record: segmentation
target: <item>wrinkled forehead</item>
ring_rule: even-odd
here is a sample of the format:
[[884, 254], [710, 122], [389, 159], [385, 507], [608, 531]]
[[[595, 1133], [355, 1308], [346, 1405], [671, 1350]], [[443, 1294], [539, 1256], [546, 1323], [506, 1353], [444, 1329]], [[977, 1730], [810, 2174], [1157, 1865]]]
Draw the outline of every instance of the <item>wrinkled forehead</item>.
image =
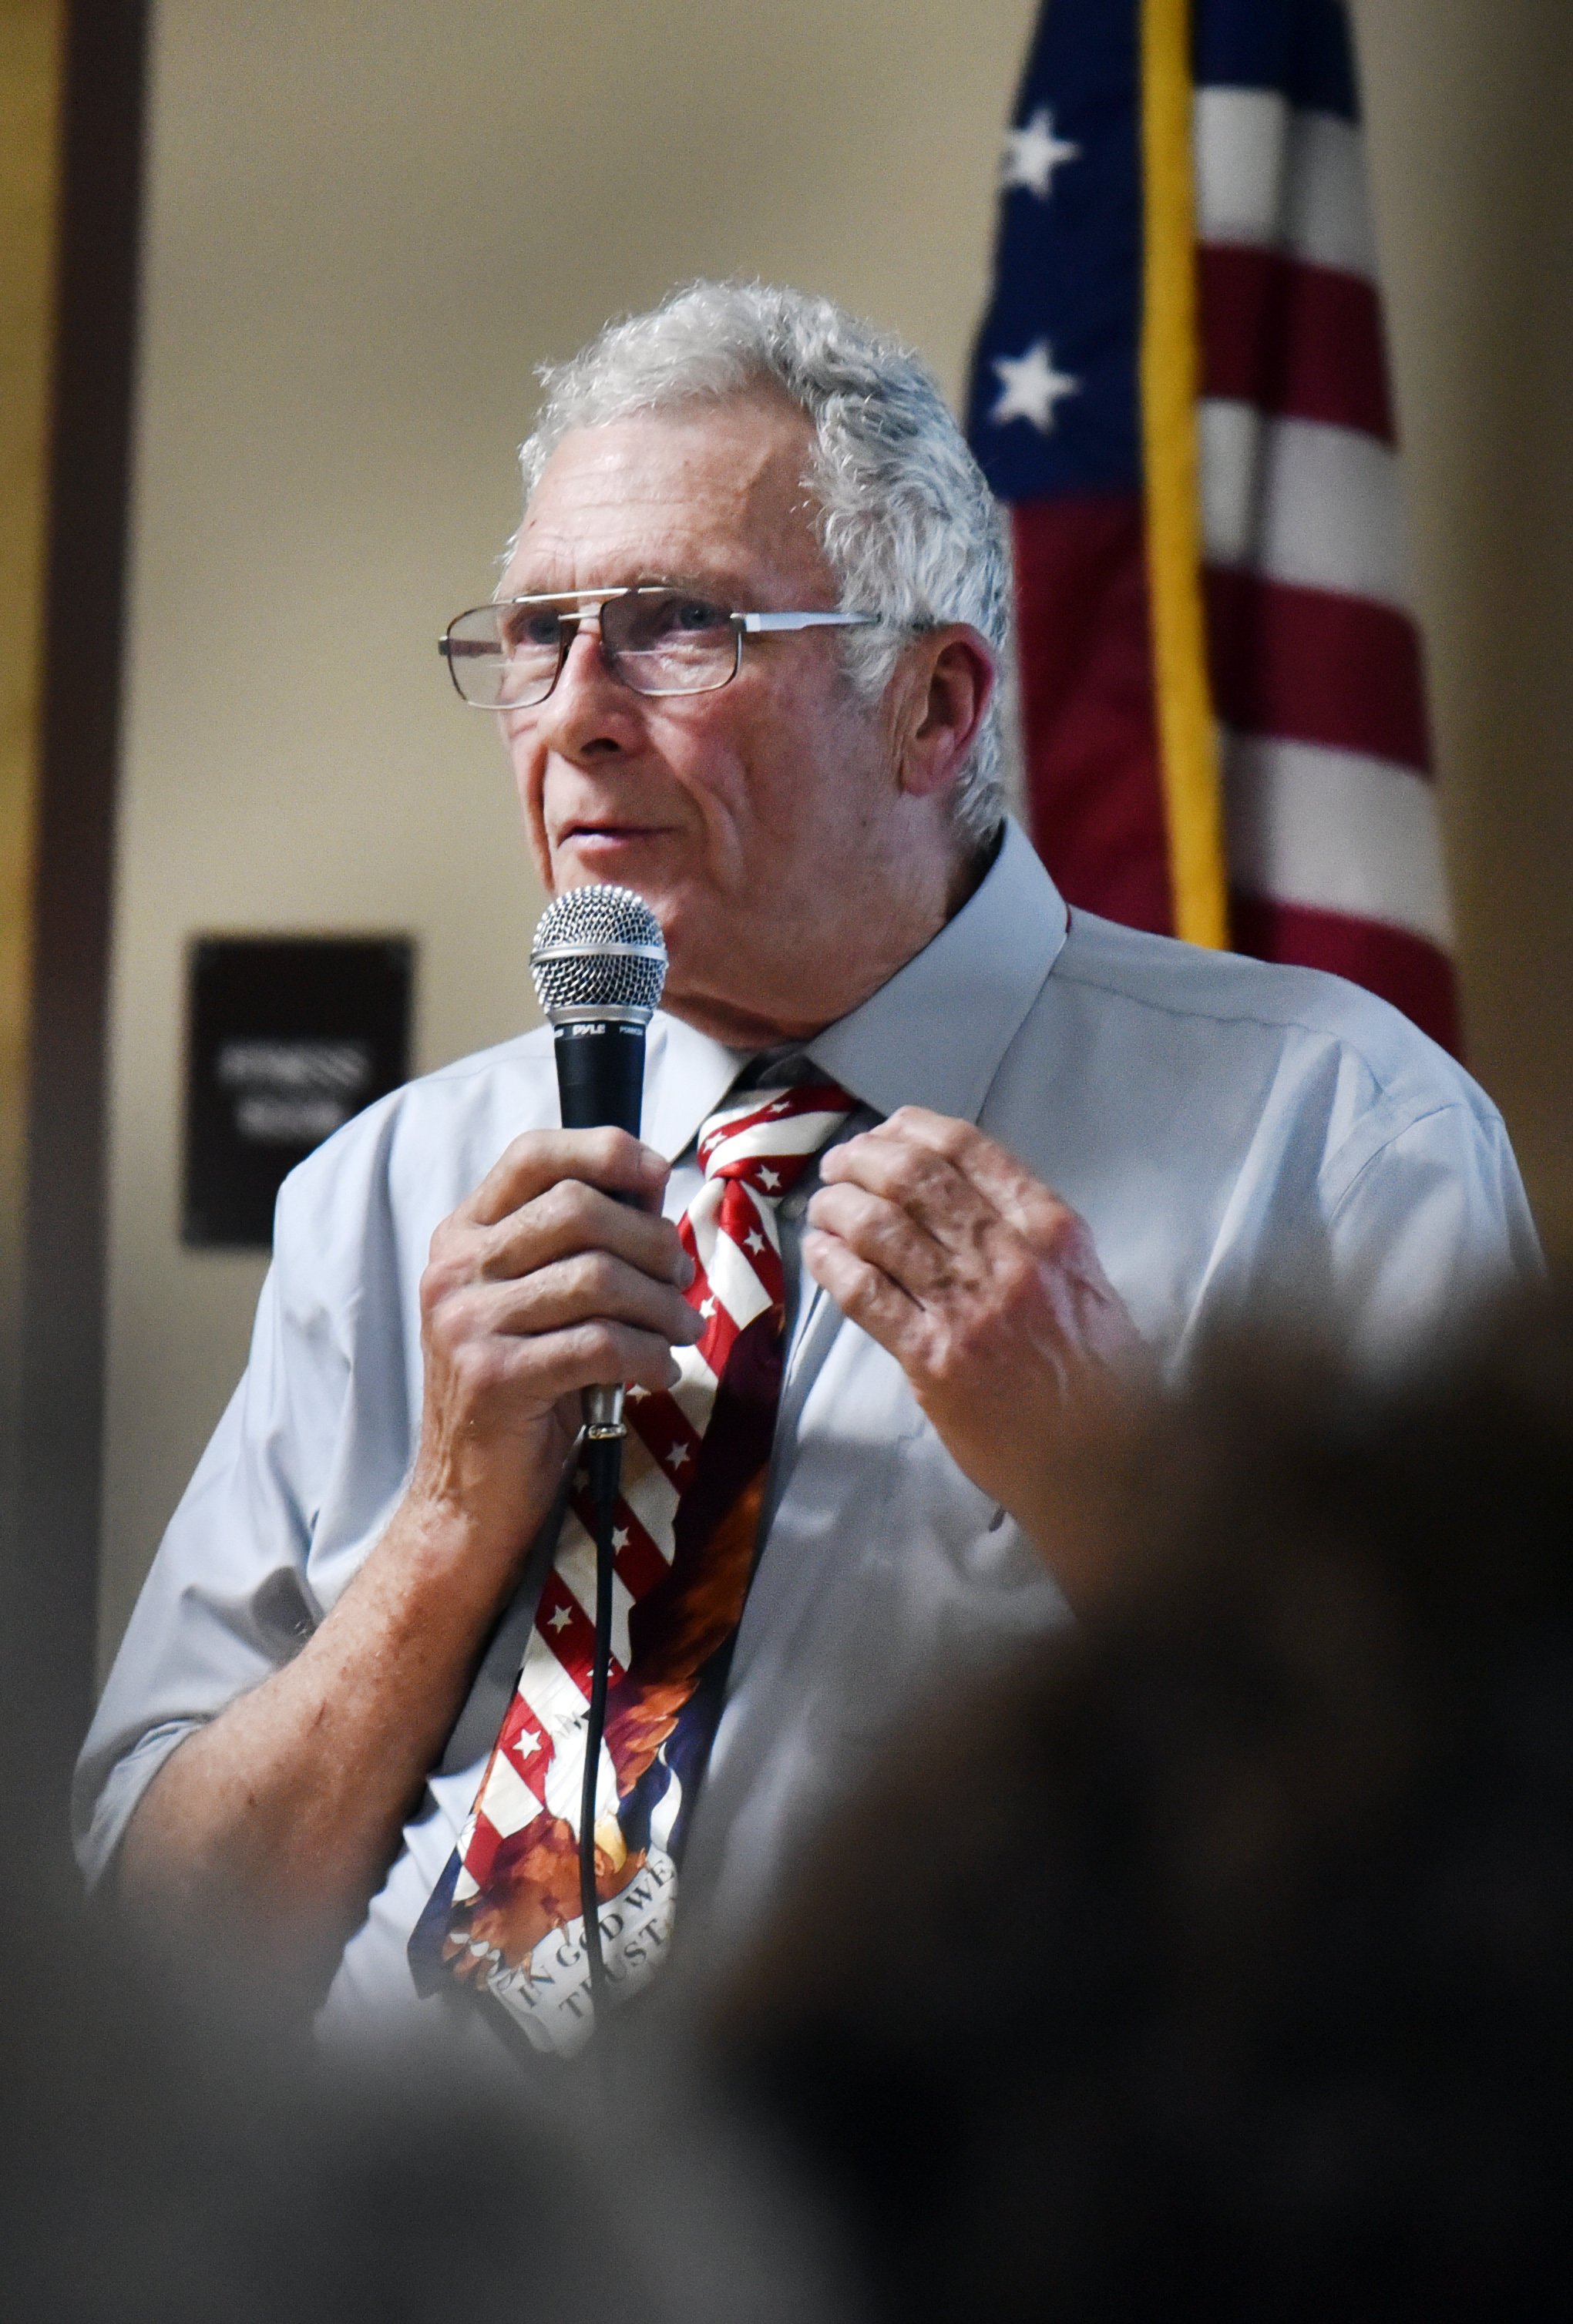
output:
[[835, 593], [817, 531], [818, 503], [810, 478], [815, 447], [812, 423], [784, 394], [753, 392], [723, 400], [707, 399], [570, 430], [558, 441], [530, 498], [502, 586], [507, 595], [655, 579], [708, 580], [752, 589], [762, 604], [788, 603], [793, 589], [813, 588], [829, 603]]

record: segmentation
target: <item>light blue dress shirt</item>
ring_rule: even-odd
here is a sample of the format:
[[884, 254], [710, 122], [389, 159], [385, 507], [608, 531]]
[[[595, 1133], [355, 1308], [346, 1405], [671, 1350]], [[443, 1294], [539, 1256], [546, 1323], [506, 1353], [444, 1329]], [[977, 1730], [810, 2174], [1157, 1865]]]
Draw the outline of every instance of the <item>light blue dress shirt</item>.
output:
[[[1329, 1321], [1362, 1356], [1379, 1362], [1423, 1347], [1484, 1288], [1540, 1266], [1534, 1231], [1502, 1121], [1476, 1084], [1389, 1007], [1337, 979], [1192, 949], [1069, 911], [1013, 825], [982, 885], [940, 934], [872, 998], [808, 1046], [811, 1060], [879, 1116], [910, 1102], [980, 1124], [1087, 1220], [1107, 1275], [1164, 1366], [1173, 1370], [1209, 1323], [1264, 1306]], [[333, 1604], [393, 1515], [413, 1461], [422, 1391], [417, 1289], [434, 1228], [471, 1192], [514, 1135], [558, 1120], [551, 1035], [542, 1029], [431, 1074], [368, 1109], [291, 1173], [279, 1198], [274, 1260], [259, 1304], [249, 1366], [166, 1534], [107, 1684], [78, 1772], [78, 1846], [90, 1878], [104, 1869], [145, 1785], [184, 1736], [283, 1664]], [[763, 1910], [805, 1831], [856, 1780], [916, 1689], [963, 1672], [1066, 1618], [1059, 1594], [1020, 1535], [946, 1454], [894, 1362], [805, 1280], [796, 1298], [764, 1537], [686, 1864], [679, 1920], [730, 1939]], [[523, 1655], [545, 1553], [538, 1548], [381, 1890], [347, 1950], [326, 2015], [342, 2024], [415, 2008], [404, 1943], [464, 1822]], [[676, 1216], [698, 1185], [694, 1138], [745, 1060], [671, 1019], [658, 1017], [649, 1043], [644, 1135], [675, 1164], [667, 1206]], [[782, 1222], [793, 1273], [800, 1194]]]

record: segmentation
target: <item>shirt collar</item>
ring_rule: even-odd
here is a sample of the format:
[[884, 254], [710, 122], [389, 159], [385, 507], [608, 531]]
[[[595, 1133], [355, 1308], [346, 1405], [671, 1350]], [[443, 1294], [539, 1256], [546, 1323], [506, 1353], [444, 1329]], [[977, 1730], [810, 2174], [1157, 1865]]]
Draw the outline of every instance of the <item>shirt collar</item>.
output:
[[807, 1045], [813, 1062], [848, 1092], [884, 1116], [909, 1102], [976, 1123], [1000, 1063], [1064, 945], [1068, 922], [1065, 904], [1023, 831], [1011, 819], [995, 862], [972, 896], [930, 943], [862, 1004]]
[[[1008, 821], [996, 858], [972, 897], [930, 942], [865, 1001], [805, 1045], [817, 1068], [883, 1116], [909, 1102], [975, 1122], [1001, 1061], [1065, 942], [1067, 908], [1029, 841], [1014, 821]], [[673, 1162], [686, 1150], [753, 1054], [728, 1047], [661, 1012], [651, 1027], [643, 1135], [647, 1142]]]
[[702, 1123], [718, 1104], [754, 1052], [730, 1048], [665, 1013], [656, 1013], [648, 1034], [642, 1137], [670, 1162], [675, 1162], [694, 1140]]

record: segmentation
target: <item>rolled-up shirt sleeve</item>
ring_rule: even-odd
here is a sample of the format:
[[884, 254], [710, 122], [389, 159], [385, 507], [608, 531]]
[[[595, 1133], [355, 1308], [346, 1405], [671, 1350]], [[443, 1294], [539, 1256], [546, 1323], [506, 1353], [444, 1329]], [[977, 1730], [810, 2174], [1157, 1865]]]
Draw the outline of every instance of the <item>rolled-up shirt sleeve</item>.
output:
[[146, 1787], [184, 1738], [283, 1665], [310, 1636], [321, 1614], [307, 1571], [315, 1506], [332, 1458], [332, 1441], [347, 1392], [350, 1365], [318, 1300], [290, 1302], [276, 1264], [265, 1281], [257, 1310], [248, 1366], [172, 1519], [138, 1600], [79, 1763], [72, 1804], [78, 1857], [90, 1884], [101, 1878]]

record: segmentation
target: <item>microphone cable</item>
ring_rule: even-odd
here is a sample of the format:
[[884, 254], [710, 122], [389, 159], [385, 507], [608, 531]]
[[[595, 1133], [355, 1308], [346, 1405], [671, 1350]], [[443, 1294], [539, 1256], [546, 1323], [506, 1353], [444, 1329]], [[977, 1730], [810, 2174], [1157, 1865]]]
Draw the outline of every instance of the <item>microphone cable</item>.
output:
[[597, 2032], [603, 2027], [611, 1997], [599, 1915], [595, 1828], [600, 1761], [604, 1739], [612, 1643], [615, 1511], [620, 1487], [624, 1427], [620, 1421], [613, 1426], [588, 1427], [583, 1435], [584, 1468], [595, 1519], [596, 1575], [595, 1637], [585, 1738], [585, 1755], [580, 1805], [578, 1861], [580, 1898], [594, 2026]]

